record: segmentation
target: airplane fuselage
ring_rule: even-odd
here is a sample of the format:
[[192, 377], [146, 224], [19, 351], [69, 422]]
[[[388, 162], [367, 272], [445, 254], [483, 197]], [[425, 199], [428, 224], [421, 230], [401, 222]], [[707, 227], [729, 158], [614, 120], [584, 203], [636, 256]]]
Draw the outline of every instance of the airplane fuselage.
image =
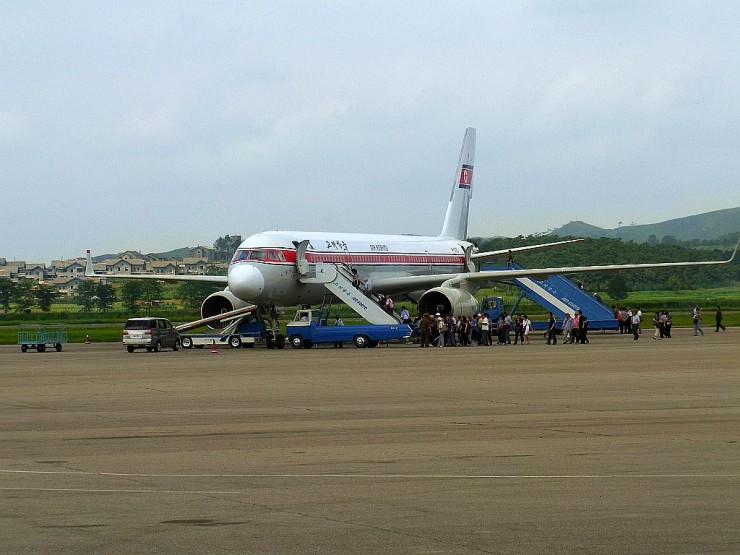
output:
[[430, 237], [406, 235], [384, 235], [351, 233], [274, 231], [252, 235], [240, 244], [229, 267], [228, 280], [230, 291], [242, 300], [260, 304], [291, 305], [320, 303], [327, 290], [320, 284], [302, 283], [296, 264], [298, 245], [303, 241], [309, 241], [305, 256], [307, 263], [325, 262], [346, 264], [357, 271], [361, 281], [383, 277], [398, 277], [458, 273], [465, 270], [465, 249], [471, 244], [465, 241], [441, 237]]

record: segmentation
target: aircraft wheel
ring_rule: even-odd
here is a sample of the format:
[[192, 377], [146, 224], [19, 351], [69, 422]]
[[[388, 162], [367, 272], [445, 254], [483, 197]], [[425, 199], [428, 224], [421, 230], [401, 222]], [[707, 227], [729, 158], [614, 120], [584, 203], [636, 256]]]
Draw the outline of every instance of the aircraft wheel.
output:
[[292, 348], [296, 349], [300, 349], [304, 347], [304, 343], [303, 338], [299, 335], [294, 335], [290, 337], [290, 343]]
[[133, 353], [135, 350], [136, 349], [132, 346], [127, 346], [127, 349], [128, 353]]
[[241, 347], [242, 343], [241, 338], [238, 336], [231, 336], [229, 339], [229, 346], [232, 348], [237, 348]]
[[276, 346], [278, 349], [282, 349], [285, 347], [286, 339], [284, 335], [278, 333], [276, 342]]
[[365, 335], [358, 335], [354, 337], [353, 341], [356, 347], [359, 348], [365, 348], [368, 346], [369, 342], [369, 338]]
[[192, 340], [192, 338], [188, 337], [185, 337], [181, 338], [181, 344], [183, 348], [187, 349], [191, 349], [193, 345]]

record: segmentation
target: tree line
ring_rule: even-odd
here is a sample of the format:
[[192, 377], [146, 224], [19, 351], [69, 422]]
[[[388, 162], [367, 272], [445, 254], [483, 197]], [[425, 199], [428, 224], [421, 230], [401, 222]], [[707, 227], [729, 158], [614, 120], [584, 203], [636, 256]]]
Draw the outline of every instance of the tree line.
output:
[[[661, 243], [639, 243], [609, 238], [599, 238], [554, 248], [514, 254], [515, 262], [524, 268], [533, 268], [593, 265], [718, 260], [728, 259], [733, 249], [690, 248], [679, 244]], [[624, 271], [616, 273], [589, 273], [569, 277], [583, 281], [586, 289], [593, 292], [605, 291], [614, 299], [624, 298], [627, 291], [665, 290], [672, 291], [709, 288], [734, 285], [740, 282], [740, 260], [736, 259], [732, 264], [713, 266], [691, 266], [669, 269]], [[471, 238], [481, 251], [497, 250], [569, 239], [574, 237], [544, 236], [529, 235], [512, 238]], [[506, 262], [505, 255], [500, 263], [492, 263], [502, 265]]]
[[[16, 283], [7, 278], [0, 278], [0, 307], [6, 315], [10, 312], [27, 313], [34, 309], [49, 313], [54, 302], [61, 301], [79, 306], [81, 313], [110, 312], [118, 300], [126, 312], [130, 314], [149, 313], [156, 304], [165, 301], [166, 292], [161, 281], [155, 280], [130, 280], [114, 285], [107, 283], [87, 281], [82, 282], [71, 297], [60, 298], [60, 294], [51, 286], [31, 280], [21, 280]], [[183, 282], [167, 295], [180, 301], [185, 309], [196, 310], [207, 296], [221, 288], [215, 285], [193, 282]]]

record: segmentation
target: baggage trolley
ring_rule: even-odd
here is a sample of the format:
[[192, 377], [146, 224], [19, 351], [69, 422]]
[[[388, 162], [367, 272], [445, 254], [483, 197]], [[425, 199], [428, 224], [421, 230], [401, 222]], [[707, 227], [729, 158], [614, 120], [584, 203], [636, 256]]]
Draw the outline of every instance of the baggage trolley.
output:
[[67, 342], [67, 330], [65, 325], [61, 324], [22, 324], [19, 329], [17, 342], [21, 347], [21, 351], [25, 353], [29, 348], [34, 349], [38, 352], [45, 352], [47, 347], [53, 348], [58, 352], [62, 351], [62, 344]]

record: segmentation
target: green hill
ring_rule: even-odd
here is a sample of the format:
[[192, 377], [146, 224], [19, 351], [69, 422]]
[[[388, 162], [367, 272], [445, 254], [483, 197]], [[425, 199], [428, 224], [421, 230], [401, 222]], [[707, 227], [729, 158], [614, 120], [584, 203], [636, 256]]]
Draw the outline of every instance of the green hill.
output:
[[573, 221], [553, 231], [552, 235], [597, 238], [615, 238], [627, 241], [644, 242], [649, 241], [652, 234], [659, 242], [663, 237], [671, 236], [680, 241], [708, 241], [731, 235], [740, 230], [740, 207], [721, 210], [675, 219], [653, 224], [624, 226], [613, 229], [605, 229], [580, 221]]

